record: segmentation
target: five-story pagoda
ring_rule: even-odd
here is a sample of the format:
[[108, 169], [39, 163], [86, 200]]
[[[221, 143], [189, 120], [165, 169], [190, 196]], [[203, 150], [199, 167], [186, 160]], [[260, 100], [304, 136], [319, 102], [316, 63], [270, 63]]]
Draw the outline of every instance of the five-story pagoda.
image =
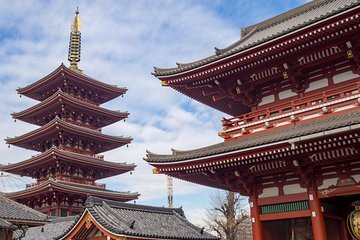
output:
[[106, 189], [105, 184], [97, 183], [96, 180], [120, 174], [134, 170], [135, 164], [117, 163], [105, 161], [100, 153], [117, 148], [130, 143], [132, 139], [127, 137], [110, 136], [102, 133], [101, 128], [124, 119], [128, 116], [128, 112], [112, 111], [99, 106], [100, 105], [124, 94], [127, 89], [104, 83], [84, 75], [77, 65], [80, 59], [81, 38], [79, 12], [77, 11], [73, 22], [70, 36], [69, 53], [70, 68], [62, 65], [45, 77], [23, 88], [17, 89], [18, 93], [41, 102], [21, 112], [12, 114], [13, 118], [40, 126], [38, 129], [17, 137], [5, 139], [8, 144], [41, 152], [27, 160], [6, 166], [2, 166], [0, 170], [19, 175], [31, 177], [37, 180], [34, 184], [28, 184], [25, 190], [9, 193], [9, 197], [49, 215], [58, 216], [74, 215], [79, 213], [86, 198], [90, 195], [118, 201], [130, 201], [138, 198], [138, 193], [110, 191]]

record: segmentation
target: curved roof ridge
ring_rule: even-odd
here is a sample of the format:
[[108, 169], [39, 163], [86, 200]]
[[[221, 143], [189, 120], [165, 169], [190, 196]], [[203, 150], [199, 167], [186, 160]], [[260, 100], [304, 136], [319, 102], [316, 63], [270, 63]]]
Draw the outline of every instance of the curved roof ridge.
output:
[[99, 188], [91, 188], [90, 189], [91, 185], [82, 184], [69, 182], [61, 181], [51, 178], [50, 178], [45, 181], [30, 188], [25, 189], [18, 191], [4, 194], [6, 195], [4, 196], [12, 196], [30, 191], [33, 192], [40, 189], [44, 187], [56, 187], [65, 188], [71, 190], [77, 190], [85, 192], [83, 193], [92, 194], [101, 193], [114, 195], [121, 196], [138, 197], [140, 193], [136, 192], [129, 192], [131, 191], [123, 192], [117, 191]]
[[17, 136], [13, 138], [9, 138], [5, 139], [8, 144], [11, 144], [11, 142], [15, 142], [17, 140], [31, 136], [33, 134], [43, 130], [49, 127], [53, 127], [58, 124], [66, 127], [66, 126], [70, 128], [71, 129], [76, 129], [93, 134], [94, 134], [101, 138], [109, 138], [114, 140], [131, 141], [132, 139], [131, 137], [117, 136], [115, 136], [104, 134], [96, 130], [94, 130], [84, 127], [69, 123], [57, 117], [56, 117], [48, 123], [44, 125], [39, 128], [24, 134], [20, 136]]
[[181, 69], [185, 70], [192, 69], [194, 65], [199, 65], [199, 66], [208, 62], [209, 61], [215, 60], [218, 56], [216, 55], [211, 55], [208, 57], [206, 57], [196, 61], [187, 63], [178, 64], [177, 67], [171, 68], [162, 68], [154, 67], [154, 71], [152, 74], [156, 76], [161, 76], [162, 72], [166, 72], [174, 70], [175, 71]]
[[281, 128], [261, 134], [250, 136], [227, 142], [211, 145], [204, 148], [192, 149], [181, 155], [169, 155], [155, 158], [148, 158], [144, 160], [154, 164], [158, 163], [177, 162], [220, 154], [225, 153], [231, 153], [232, 151], [236, 151], [259, 146], [267, 144], [278, 143], [294, 138], [298, 138], [304, 136], [321, 132], [328, 131], [338, 128], [360, 124], [360, 110], [357, 110], [346, 113], [312, 121], [312, 122], [303, 123], [298, 125], [292, 126], [290, 130], [286, 131]]
[[138, 192], [122, 191], [113, 190], [102, 188], [98, 188], [100, 187], [85, 184], [72, 182], [69, 182], [50, 178], [52, 182], [56, 185], [66, 187], [71, 187], [79, 189], [89, 190], [93, 192], [96, 191], [96, 192], [113, 193], [120, 195], [125, 195], [138, 196], [139, 194]]
[[152, 152], [148, 150], [146, 150], [146, 155], [149, 156], [155, 156], [153, 157], [157, 156], [161, 157], [162, 156], [168, 156], [168, 154], [159, 154]]
[[[354, 8], [358, 6], [360, 2], [359, 0], [314, 0], [287, 12], [248, 27], [243, 30], [244, 36], [249, 35], [249, 37], [243, 40], [241, 39], [227, 47], [223, 49], [219, 49], [218, 53], [223, 53], [218, 55], [212, 55], [206, 58], [185, 65], [184, 67], [172, 68], [165, 69], [157, 68], [153, 74], [158, 78], [180, 74], [214, 62], [236, 54], [242, 53], [244, 51], [270, 40], [278, 38], [295, 30], [300, 29], [336, 15], [351, 8]], [[249, 33], [255, 27], [257, 27], [256, 31], [250, 36]], [[324, 6], [324, 9], [318, 9], [323, 6]], [[292, 19], [296, 19], [293, 21], [288, 21]], [[312, 14], [305, 15], [309, 12]], [[304, 14], [304, 18], [300, 17]], [[274, 26], [274, 30], [270, 28]]]
[[64, 64], [62, 62], [58, 67], [47, 75], [32, 83], [24, 87], [19, 87], [15, 90], [20, 94], [21, 94], [21, 92], [25, 91], [30, 88], [34, 86], [38, 83], [43, 81], [48, 78], [49, 78], [57, 73], [57, 72], [65, 67], [66, 68]]
[[[23, 211], [29, 213], [38, 217], [37, 221], [43, 221], [47, 219], [48, 217], [48, 216], [31, 208], [17, 202], [6, 197], [7, 194], [0, 194], [0, 197], [1, 201], [6, 202], [6, 203], [11, 205], [15, 207], [15, 208], [19, 208]], [[0, 217], [4, 217], [3, 218], [5, 217], [0, 215]], [[35, 219], [30, 219], [32, 220], [34, 220]], [[30, 220], [29, 219], [25, 219], [28, 220]], [[7, 217], [6, 219], [8, 219]]]
[[68, 74], [78, 77], [88, 82], [88, 83], [92, 83], [96, 85], [101, 87], [110, 89], [115, 92], [123, 94], [127, 91], [127, 88], [123, 87], [119, 87], [116, 85], [109, 84], [98, 80], [82, 73], [79, 73], [68, 68], [62, 63], [62, 64], [49, 74], [42, 78], [26, 86], [21, 88], [21, 87], [17, 88], [17, 93], [21, 94], [34, 87], [37, 85], [47, 81], [48, 79], [62, 71], [63, 71]]
[[224, 53], [229, 51], [234, 48], [248, 39], [258, 30], [256, 26], [252, 28], [247, 34], [242, 37], [237, 41], [227, 47], [220, 49], [216, 49], [216, 54], [219, 55], [223, 54]]
[[119, 115], [124, 115], [128, 116], [130, 114], [126, 111], [127, 112], [116, 111], [118, 110], [112, 110], [95, 105], [81, 100], [69, 94], [64, 92], [60, 89], [58, 89], [55, 93], [46, 99], [35, 105], [29, 108], [19, 112], [13, 113], [11, 115], [16, 118], [16, 116], [25, 114], [26, 113], [36, 109], [42, 106], [47, 103], [52, 101], [58, 98], [62, 97], [72, 103], [76, 103], [82, 105], [84, 105], [93, 109], [95, 109], [99, 111], [104, 112], [111, 114], [121, 116]]
[[122, 162], [122, 163], [107, 161], [89, 155], [85, 155], [73, 152], [67, 151], [62, 150], [57, 148], [56, 146], [52, 146], [52, 147], [45, 151], [41, 153], [34, 155], [30, 158], [19, 162], [14, 163], [10, 163], [7, 165], [0, 164], [0, 170], [5, 171], [9, 170], [10, 169], [30, 162], [37, 161], [38, 158], [41, 158], [51, 154], [53, 152], [71, 157], [75, 157], [75, 159], [83, 159], [91, 163], [98, 163], [102, 165], [106, 165], [109, 166], [111, 165], [123, 168], [128, 168], [129, 171], [133, 170], [136, 166], [134, 163], [130, 163]]
[[258, 30], [262, 30], [277, 24], [277, 23], [285, 21], [294, 17], [302, 14], [310, 10], [311, 9], [317, 8], [323, 5], [328, 2], [335, 1], [337, 0], [312, 0], [302, 5], [290, 10], [277, 15], [271, 18], [250, 26], [247, 28], [256, 27], [258, 28]]
[[92, 196], [92, 205], [103, 205], [103, 203], [105, 203], [109, 206], [114, 208], [118, 208], [132, 210], [145, 211], [162, 213], [167, 214], [171, 214], [175, 211], [176, 212], [180, 215], [184, 215], [183, 212], [182, 208], [170, 208], [153, 206], [138, 204], [120, 202], [112, 200], [106, 199], [104, 199], [97, 197]]
[[150, 159], [152, 158], [156, 158], [160, 159], [164, 158], [173, 157], [182, 159], [183, 158], [185, 159], [187, 155], [194, 153], [199, 151], [202, 152], [209, 150], [216, 149], [226, 144], [228, 144], [224, 142], [219, 142], [221, 143], [216, 143], [208, 146], [197, 148], [192, 149], [188, 150], [180, 150], [182, 151], [176, 150], [171, 153], [173, 154], [155, 154], [157, 153], [146, 154], [146, 158], [143, 159], [148, 162], [154, 162]]

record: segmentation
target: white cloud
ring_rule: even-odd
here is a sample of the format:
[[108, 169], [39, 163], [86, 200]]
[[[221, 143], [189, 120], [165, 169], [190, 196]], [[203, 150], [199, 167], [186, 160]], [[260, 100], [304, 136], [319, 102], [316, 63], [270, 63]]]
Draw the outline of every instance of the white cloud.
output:
[[[82, 33], [82, 57], [79, 67], [88, 75], [105, 82], [129, 88], [124, 98], [119, 98], [103, 105], [107, 108], [131, 112], [128, 120], [104, 128], [104, 133], [115, 135], [131, 135], [134, 139], [132, 145], [104, 153], [107, 161], [135, 163], [137, 167], [133, 175], [126, 174], [106, 179], [109, 188], [121, 191], [138, 191], [142, 194], [139, 202], [144, 201], [148, 203], [163, 201], [166, 206], [166, 177], [159, 175], [153, 175], [150, 167], [143, 159], [146, 149], [161, 153], [170, 153], [170, 148], [181, 149], [191, 149], [222, 141], [216, 136], [220, 126], [221, 114], [187, 98], [171, 89], [160, 87], [160, 81], [150, 74], [154, 65], [160, 67], [174, 67], [176, 62], [190, 62], [213, 54], [213, 46], [224, 47], [235, 41], [239, 36], [240, 25], [235, 21], [236, 16], [225, 16], [218, 12], [220, 2], [172, 1], [163, 0], [151, 1], [42, 1], [2, 0], [0, 4], [0, 124], [0, 138], [13, 137], [37, 128], [26, 123], [18, 122], [14, 123], [9, 113], [23, 110], [35, 104], [35, 101], [17, 95], [15, 89], [29, 84], [51, 72], [63, 62], [67, 64], [67, 53], [70, 25], [76, 6], [80, 6], [80, 16], [83, 22]], [[198, 222], [205, 203], [209, 201], [207, 196], [208, 188], [181, 181], [175, 181], [175, 197], [198, 193], [203, 196], [200, 204], [184, 210], [191, 219]], [[36, 152], [13, 147], [8, 148], [4, 142], [0, 147], [0, 165], [27, 159]], [[234, 5], [243, 7], [242, 18], [246, 18], [252, 11], [261, 14], [266, 10], [258, 9], [244, 12], [246, 0]], [[229, 24], [229, 18], [234, 20], [235, 24]]]

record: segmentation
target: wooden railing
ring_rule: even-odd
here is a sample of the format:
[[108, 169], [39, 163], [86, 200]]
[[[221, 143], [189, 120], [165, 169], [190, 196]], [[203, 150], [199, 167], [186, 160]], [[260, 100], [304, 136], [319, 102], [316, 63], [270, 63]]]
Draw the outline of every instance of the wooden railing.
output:
[[81, 149], [69, 146], [65, 146], [62, 145], [58, 146], [58, 149], [80, 154], [97, 158], [101, 160], [105, 159], [104, 158], [104, 155], [101, 155], [93, 153], [92, 151], [86, 150]]
[[95, 131], [101, 132], [101, 129], [94, 127], [89, 124], [87, 124], [80, 122], [67, 118], [63, 118], [62, 120], [69, 123], [82, 127], [87, 128], [93, 130], [97, 130]]
[[[77, 179], [72, 177], [60, 176], [54, 176], [53, 179], [59, 180], [65, 182], [83, 184], [98, 187], [104, 189], [106, 188], [106, 184], [104, 183], [96, 183], [98, 182], [91, 181], [84, 179]], [[37, 181], [39, 182], [35, 182], [30, 184], [26, 184], [26, 189], [34, 187], [38, 185], [39, 185], [45, 181], [47, 180], [45, 179], [41, 180]]]
[[287, 120], [293, 122], [300, 120], [307, 116], [314, 114], [323, 114], [330, 113], [335, 108], [339, 108], [343, 106], [351, 104], [351, 102], [356, 102], [360, 95], [360, 82], [332, 89], [324, 92], [311, 95], [280, 104], [254, 111], [235, 117], [227, 119], [223, 118], [222, 122], [223, 130], [219, 132], [219, 135], [226, 139], [233, 138], [234, 134], [237, 136], [246, 134], [262, 127], [266, 128], [270, 128], [278, 124]]

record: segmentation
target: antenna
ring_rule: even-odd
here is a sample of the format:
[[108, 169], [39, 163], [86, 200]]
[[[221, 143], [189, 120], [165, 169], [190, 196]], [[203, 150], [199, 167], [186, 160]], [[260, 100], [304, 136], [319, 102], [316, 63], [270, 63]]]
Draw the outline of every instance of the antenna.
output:
[[167, 188], [168, 192], [167, 190], [168, 198], [168, 206], [169, 208], [173, 208], [173, 178], [171, 176], [167, 176]]

